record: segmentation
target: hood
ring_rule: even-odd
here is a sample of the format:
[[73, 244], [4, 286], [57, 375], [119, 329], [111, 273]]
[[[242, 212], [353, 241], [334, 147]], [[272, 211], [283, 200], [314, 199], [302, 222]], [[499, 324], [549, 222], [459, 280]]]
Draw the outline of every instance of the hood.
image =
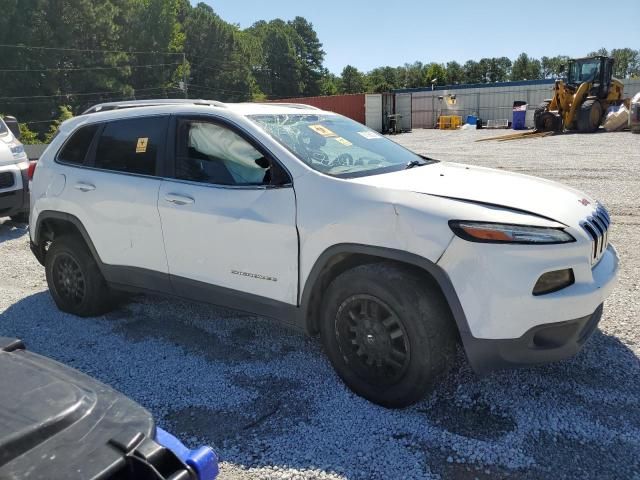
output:
[[575, 226], [594, 212], [596, 201], [579, 191], [555, 182], [535, 177], [499, 170], [446, 162], [432, 164], [392, 173], [357, 178], [352, 181], [376, 187], [407, 191], [498, 206], [530, 213], [568, 225]]

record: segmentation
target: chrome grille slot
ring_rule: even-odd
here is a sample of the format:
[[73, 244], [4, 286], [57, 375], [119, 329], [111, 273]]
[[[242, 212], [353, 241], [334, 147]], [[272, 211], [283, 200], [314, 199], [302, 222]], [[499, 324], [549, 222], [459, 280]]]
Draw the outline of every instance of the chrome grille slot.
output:
[[580, 224], [592, 239], [592, 249], [591, 264], [593, 265], [597, 264], [602, 257], [608, 246], [608, 232], [611, 222], [609, 214], [604, 207], [598, 204], [593, 214]]

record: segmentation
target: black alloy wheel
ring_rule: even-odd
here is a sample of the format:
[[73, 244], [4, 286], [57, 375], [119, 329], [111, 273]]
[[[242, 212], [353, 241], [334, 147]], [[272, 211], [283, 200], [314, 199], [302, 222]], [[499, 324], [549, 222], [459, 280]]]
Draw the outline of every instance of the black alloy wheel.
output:
[[374, 296], [362, 294], [349, 297], [340, 306], [336, 315], [335, 330], [340, 350], [357, 375], [366, 381], [380, 385], [392, 385], [398, 382], [404, 375], [410, 363], [410, 345], [406, 329], [399, 318], [388, 305]]
[[61, 254], [55, 260], [53, 267], [53, 283], [57, 293], [66, 301], [74, 305], [81, 305], [84, 299], [86, 291], [86, 283], [83, 272], [75, 258], [68, 254]]

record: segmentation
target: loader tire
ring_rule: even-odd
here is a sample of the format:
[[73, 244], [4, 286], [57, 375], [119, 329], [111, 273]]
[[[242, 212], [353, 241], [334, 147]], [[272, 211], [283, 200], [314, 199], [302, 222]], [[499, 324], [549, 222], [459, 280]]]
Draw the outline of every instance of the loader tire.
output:
[[577, 125], [579, 133], [592, 133], [598, 130], [599, 127], [602, 120], [602, 112], [603, 114], [602, 106], [598, 100], [586, 100], [582, 104], [578, 113]]
[[551, 102], [551, 100], [546, 100], [543, 102], [535, 109], [534, 114], [534, 125], [537, 130], [538, 128], [539, 122], [539, 118], [543, 113], [548, 111], [548, 108]]
[[537, 121], [535, 125], [536, 130], [542, 132], [556, 132], [562, 130], [562, 123], [561, 119], [559, 115], [553, 112], [546, 111], [540, 114]]

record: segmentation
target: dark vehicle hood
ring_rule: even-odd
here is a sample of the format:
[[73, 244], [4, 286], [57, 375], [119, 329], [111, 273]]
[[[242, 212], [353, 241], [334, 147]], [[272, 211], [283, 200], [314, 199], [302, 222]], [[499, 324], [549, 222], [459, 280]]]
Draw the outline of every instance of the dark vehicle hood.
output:
[[101, 478], [122, 467], [124, 449], [142, 435], [155, 438], [155, 423], [150, 413], [123, 395], [83, 374], [49, 359], [27, 351], [21, 341], [0, 337], [0, 479]]

